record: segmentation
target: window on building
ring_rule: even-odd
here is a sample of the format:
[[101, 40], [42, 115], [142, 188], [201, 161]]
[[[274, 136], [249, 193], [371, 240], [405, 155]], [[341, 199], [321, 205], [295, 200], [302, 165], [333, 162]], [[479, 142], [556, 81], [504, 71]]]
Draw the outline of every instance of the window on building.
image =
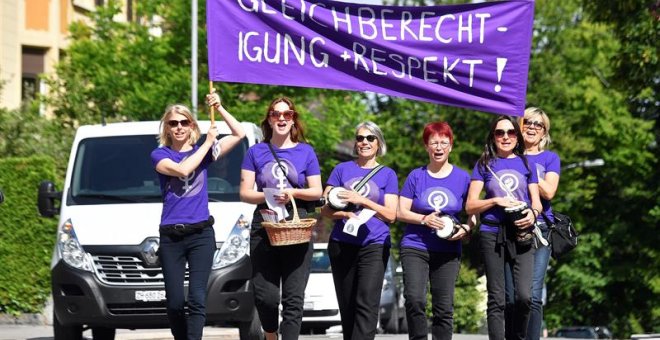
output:
[[38, 75], [44, 73], [46, 48], [22, 47], [22, 68], [21, 91], [21, 97], [23, 101], [33, 100], [40, 91], [40, 81]]

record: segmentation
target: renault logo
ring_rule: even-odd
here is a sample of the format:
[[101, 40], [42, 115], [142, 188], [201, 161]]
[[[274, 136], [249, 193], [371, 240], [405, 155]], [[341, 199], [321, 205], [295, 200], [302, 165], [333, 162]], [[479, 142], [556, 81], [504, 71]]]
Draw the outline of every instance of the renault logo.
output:
[[158, 254], [159, 246], [159, 238], [148, 238], [142, 243], [140, 255], [144, 263], [145, 267], [156, 267], [160, 265], [159, 260]]

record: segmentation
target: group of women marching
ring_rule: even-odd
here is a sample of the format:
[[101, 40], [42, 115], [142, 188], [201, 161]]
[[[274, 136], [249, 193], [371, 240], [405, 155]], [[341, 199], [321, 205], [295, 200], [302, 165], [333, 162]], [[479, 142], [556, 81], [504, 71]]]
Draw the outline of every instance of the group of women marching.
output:
[[[542, 318], [541, 290], [549, 257], [548, 247], [544, 245], [548, 226], [540, 217], [543, 212], [552, 220], [550, 201], [556, 192], [560, 167], [557, 155], [545, 149], [550, 141], [550, 120], [541, 109], [529, 108], [521, 120], [503, 116], [495, 118], [488, 132], [483, 153], [470, 174], [449, 162], [456, 136], [447, 122], [431, 122], [424, 127], [421, 142], [428, 156], [426, 164], [412, 170], [399, 191], [397, 172], [379, 163], [379, 157], [387, 153], [387, 145], [381, 129], [371, 121], [356, 126], [353, 146], [354, 160], [338, 164], [332, 171], [323, 190], [318, 159], [311, 145], [306, 143], [301, 118], [292, 100], [281, 96], [271, 102], [261, 123], [264, 141], [249, 148], [242, 165], [240, 196], [242, 201], [257, 205], [252, 223], [251, 239], [252, 283], [257, 311], [267, 340], [298, 338], [301, 326], [305, 288], [309, 277], [312, 249], [311, 243], [283, 246], [272, 246], [262, 225], [261, 208], [267, 208], [265, 191], [278, 189], [274, 199], [292, 214], [292, 199], [300, 207], [324, 197], [332, 201], [321, 209], [321, 215], [334, 220], [328, 248], [341, 319], [343, 338], [356, 340], [375, 339], [381, 288], [391, 246], [390, 224], [398, 220], [406, 224], [400, 244], [400, 257], [403, 268], [405, 305], [410, 339], [427, 339], [429, 332], [426, 313], [427, 293], [429, 286], [432, 299], [432, 339], [452, 339], [454, 290], [460, 266], [462, 240], [468, 238], [476, 227], [480, 230], [480, 249], [487, 279], [488, 300], [487, 315], [489, 339], [539, 339]], [[167, 183], [172, 177], [184, 176], [194, 171], [203, 173], [210, 162], [229, 151], [244, 134], [239, 124], [222, 106], [217, 94], [207, 96], [208, 104], [218, 109], [233, 135], [216, 143], [217, 129], [212, 125], [202, 146], [196, 146], [199, 130], [196, 121], [185, 107], [168, 108], [162, 118], [161, 147], [152, 154], [153, 165], [160, 176], [165, 197], [161, 227], [161, 256], [166, 284], [168, 316], [176, 339], [200, 339], [204, 322], [206, 282], [214, 248], [212, 220], [208, 213], [205, 185], [198, 195], [197, 210], [191, 210], [191, 199], [169, 194]], [[167, 227], [177, 223], [199, 225], [201, 231], [178, 237], [171, 236]], [[186, 259], [190, 265], [188, 316], [184, 314], [183, 275]], [[279, 168], [286, 177], [284, 187], [281, 179], [272, 175]], [[303, 218], [307, 212], [302, 208], [299, 213]]]

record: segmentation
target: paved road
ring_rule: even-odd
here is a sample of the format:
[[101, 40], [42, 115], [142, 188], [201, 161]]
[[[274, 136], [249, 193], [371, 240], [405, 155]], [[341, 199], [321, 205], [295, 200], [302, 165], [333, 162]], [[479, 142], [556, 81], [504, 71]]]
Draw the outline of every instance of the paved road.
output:
[[[0, 325], [0, 340], [53, 340], [52, 328], [48, 326], [18, 325]], [[173, 339], [168, 329], [157, 329], [155, 330], [139, 330], [135, 331], [125, 330], [118, 330], [116, 340], [158, 340]], [[204, 340], [238, 340], [238, 332], [236, 329], [226, 328], [206, 327], [204, 333]], [[314, 340], [341, 339], [341, 334], [337, 333], [325, 335], [302, 335], [299, 339]], [[487, 335], [468, 335], [458, 334], [453, 337], [457, 340], [487, 340]], [[407, 339], [407, 335], [396, 335], [382, 334], [375, 337], [379, 340], [403, 340]], [[84, 334], [87, 339], [91, 339], [91, 331]]]

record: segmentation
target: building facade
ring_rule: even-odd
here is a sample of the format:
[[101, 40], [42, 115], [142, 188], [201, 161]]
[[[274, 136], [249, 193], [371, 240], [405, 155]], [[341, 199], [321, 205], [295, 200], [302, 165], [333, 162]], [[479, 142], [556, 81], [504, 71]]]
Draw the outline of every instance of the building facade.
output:
[[[39, 79], [39, 75], [52, 73], [60, 59], [64, 54], [69, 41], [69, 24], [79, 21], [89, 22], [91, 14], [96, 10], [97, 6], [101, 6], [108, 0], [1, 0], [0, 5], [0, 82], [2, 88], [0, 92], [0, 107], [15, 109], [19, 107], [23, 101], [33, 99], [37, 93], [46, 93], [48, 90], [43, 82]], [[134, 0], [121, 0], [123, 13], [115, 18], [121, 21], [132, 20]]]

